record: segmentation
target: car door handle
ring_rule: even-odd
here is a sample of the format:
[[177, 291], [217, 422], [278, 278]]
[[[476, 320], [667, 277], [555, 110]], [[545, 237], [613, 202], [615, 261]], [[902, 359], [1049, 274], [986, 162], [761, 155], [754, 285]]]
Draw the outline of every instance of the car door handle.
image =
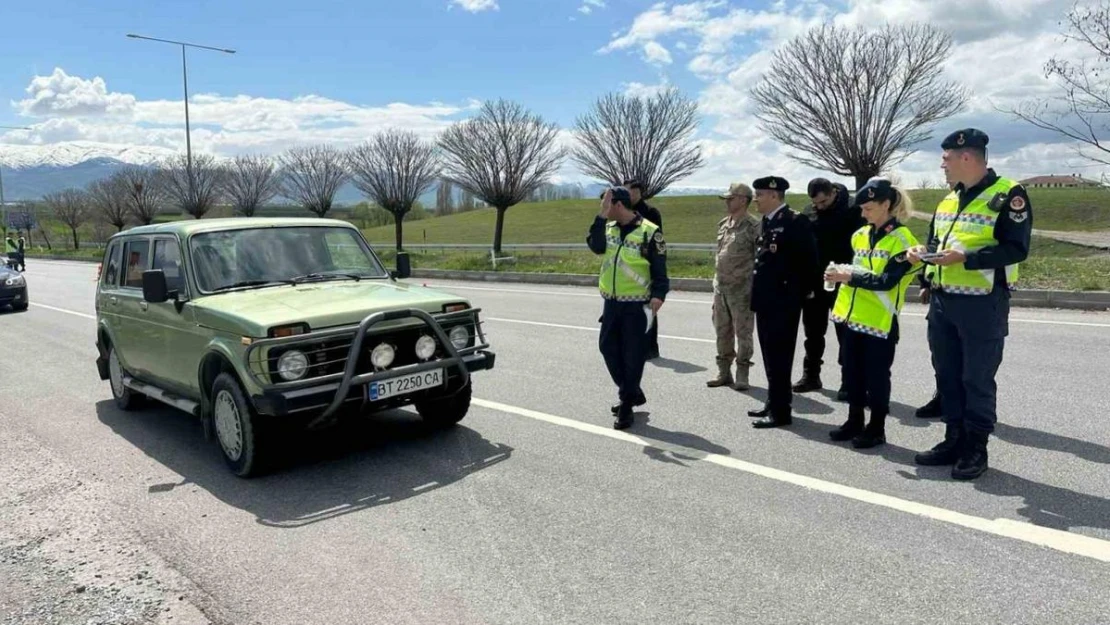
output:
[[114, 305], [118, 304], [118, 298], [115, 296], [111, 296], [109, 299], [110, 303]]
[[140, 301], [139, 305], [141, 309], [141, 310], [146, 311], [148, 308], [148, 302], [144, 301]]

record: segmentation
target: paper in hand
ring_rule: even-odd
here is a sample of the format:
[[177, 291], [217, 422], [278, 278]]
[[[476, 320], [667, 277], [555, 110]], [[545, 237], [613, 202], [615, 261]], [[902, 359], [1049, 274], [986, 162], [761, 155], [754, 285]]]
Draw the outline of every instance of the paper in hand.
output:
[[650, 303], [643, 307], [646, 319], [646, 327], [645, 334], [649, 333], [652, 327], [654, 314], [651, 307]]

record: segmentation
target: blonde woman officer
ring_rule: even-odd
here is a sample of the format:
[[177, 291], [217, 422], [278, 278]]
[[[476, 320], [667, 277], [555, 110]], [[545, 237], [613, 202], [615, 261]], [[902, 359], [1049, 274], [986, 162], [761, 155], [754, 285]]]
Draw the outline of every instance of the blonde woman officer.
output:
[[[842, 283], [831, 314], [832, 321], [843, 326], [844, 347], [843, 352], [849, 408], [848, 421], [829, 434], [834, 441], [851, 440], [855, 448], [870, 448], [885, 442], [885, 421], [888, 414], [891, 389], [891, 369], [899, 336], [898, 317], [914, 274], [923, 268], [922, 264], [913, 265], [907, 258], [907, 250], [919, 244], [904, 222], [909, 219], [913, 203], [907, 193], [891, 184], [888, 179], [875, 177], [856, 192], [856, 200], [867, 223], [854, 233], [851, 240], [854, 256], [850, 271], [839, 271], [848, 267], [831, 268], [824, 273], [826, 282]], [[871, 409], [871, 420], [865, 427], [864, 405]]]

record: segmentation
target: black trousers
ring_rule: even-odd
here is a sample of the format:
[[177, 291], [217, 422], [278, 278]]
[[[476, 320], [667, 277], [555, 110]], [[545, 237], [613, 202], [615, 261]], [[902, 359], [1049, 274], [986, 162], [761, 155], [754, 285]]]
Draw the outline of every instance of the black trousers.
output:
[[[829, 293], [820, 288], [813, 298], [805, 301], [802, 311], [802, 322], [805, 337], [803, 346], [805, 354], [803, 364], [804, 372], [819, 377], [823, 363], [823, 359], [826, 348], [826, 337], [829, 321], [829, 316], [836, 300], [836, 292]], [[837, 361], [841, 368], [842, 380], [846, 379], [842, 349], [844, 338], [843, 334], [844, 328], [839, 324], [833, 324], [838, 344], [838, 354]]]
[[932, 351], [945, 422], [962, 425], [965, 429], [988, 434], [993, 432], [997, 421], [996, 404], [997, 393], [996, 374], [1003, 358], [1005, 338], [1008, 334], [1009, 293], [996, 291], [989, 295], [956, 295], [933, 291], [927, 316], [929, 345]]
[[[870, 407], [872, 418], [888, 415], [891, 391], [891, 369], [895, 355], [897, 340], [897, 319], [895, 318], [891, 336], [884, 338], [870, 335], [844, 327], [842, 344], [843, 364], [849, 406], [854, 407]], [[836, 326], [843, 327], [839, 322]]]
[[768, 379], [768, 404], [772, 416], [787, 416], [791, 414], [792, 400], [791, 375], [800, 319], [802, 310], [800, 305], [791, 305], [787, 304], [756, 311], [756, 326], [764, 368]]
[[599, 347], [612, 380], [618, 386], [618, 395], [621, 402], [633, 403], [642, 393], [641, 383], [649, 345], [647, 334], [647, 319], [644, 312], [645, 302], [621, 302], [605, 299], [601, 321]]

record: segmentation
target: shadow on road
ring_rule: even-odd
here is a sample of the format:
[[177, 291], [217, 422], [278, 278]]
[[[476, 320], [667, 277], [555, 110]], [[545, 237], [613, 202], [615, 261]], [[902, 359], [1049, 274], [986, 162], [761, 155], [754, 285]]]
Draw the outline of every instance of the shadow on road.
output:
[[191, 485], [202, 488], [229, 505], [252, 513], [262, 525], [286, 528], [303, 526], [432, 492], [510, 458], [513, 448], [487, 440], [475, 431], [462, 425], [443, 431], [434, 431], [414, 414], [398, 409], [354, 421], [324, 432], [298, 435], [283, 441], [288, 459], [270, 474], [245, 481], [228, 472], [216, 441], [205, 441], [199, 421], [181, 412], [155, 405], [133, 412], [122, 412], [109, 399], [96, 404], [98, 420], [152, 458], [185, 478], [182, 482], [153, 485], [148, 492], [153, 496]]
[[[831, 414], [836, 410], [833, 406], [811, 399], [804, 394], [794, 393], [792, 401], [792, 408], [793, 414], [825, 415]], [[751, 386], [748, 390], [738, 392], [749, 396], [758, 401], [759, 405], [752, 406], [744, 409], [755, 409], [766, 403], [768, 395], [766, 389], [762, 387]], [[845, 404], [844, 411], [847, 415], [847, 408]]]
[[[918, 428], [928, 427], [931, 422], [939, 421], [936, 419], [922, 419], [915, 416], [917, 407], [892, 400], [888, 403], [890, 412], [889, 417], [897, 420], [903, 425]], [[848, 408], [848, 403], [836, 401], [837, 390], [825, 389], [819, 391], [820, 395], [824, 396], [828, 400], [841, 407], [839, 411], [843, 413], [846, 419]]]
[[648, 361], [648, 364], [661, 368], [670, 370], [677, 374], [689, 374], [707, 371], [705, 367], [682, 361], [661, 357]]
[[[698, 451], [706, 454], [729, 455], [731, 451], [704, 438], [690, 433], [665, 430], [650, 425], [650, 417], [645, 413], [637, 412], [634, 425], [627, 432], [631, 434]], [[671, 450], [663, 450], [649, 446], [643, 448], [643, 453], [654, 460], [684, 466], [688, 466], [682, 461], [691, 462], [703, 459], [705, 455], [692, 455], [687, 453]]]
[[994, 437], [1012, 444], [1071, 454], [1079, 458], [1092, 462], [1104, 464], [1110, 464], [1110, 448], [1099, 445], [1092, 442], [1063, 436], [1033, 429], [1010, 425], [1000, 422], [995, 425]]

